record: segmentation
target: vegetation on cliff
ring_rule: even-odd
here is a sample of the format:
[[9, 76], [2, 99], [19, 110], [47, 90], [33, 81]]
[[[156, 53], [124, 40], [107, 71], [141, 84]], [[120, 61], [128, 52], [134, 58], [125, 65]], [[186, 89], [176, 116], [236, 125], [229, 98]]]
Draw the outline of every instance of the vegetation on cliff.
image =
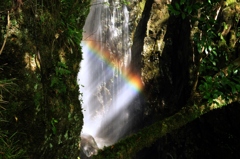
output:
[[76, 81], [79, 68], [79, 64], [81, 60], [81, 49], [79, 45], [82, 37], [82, 30], [89, 8], [90, 1], [68, 0], [57, 0], [27, 1], [17, 0], [11, 1], [5, 0], [0, 2], [0, 24], [1, 28], [0, 37], [0, 61], [1, 101], [1, 105], [0, 138], [0, 158], [77, 158], [79, 155], [79, 136], [82, 125], [82, 116], [80, 104], [78, 97], [80, 92]]

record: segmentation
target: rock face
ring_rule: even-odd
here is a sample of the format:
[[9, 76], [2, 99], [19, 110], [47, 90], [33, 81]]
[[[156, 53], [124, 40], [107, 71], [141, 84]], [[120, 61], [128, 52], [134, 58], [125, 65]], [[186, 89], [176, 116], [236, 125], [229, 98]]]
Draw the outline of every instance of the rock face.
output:
[[149, 19], [147, 23], [147, 26], [146, 35], [144, 39], [144, 43], [142, 55], [143, 56], [142, 61], [143, 66], [142, 69], [142, 75], [144, 82], [147, 82], [155, 77], [159, 75], [159, 70], [160, 60], [165, 44], [165, 42], [164, 37], [166, 33], [167, 23], [169, 16], [167, 4], [169, 4], [169, 2], [164, 0], [162, 1], [155, 1], [152, 5]]

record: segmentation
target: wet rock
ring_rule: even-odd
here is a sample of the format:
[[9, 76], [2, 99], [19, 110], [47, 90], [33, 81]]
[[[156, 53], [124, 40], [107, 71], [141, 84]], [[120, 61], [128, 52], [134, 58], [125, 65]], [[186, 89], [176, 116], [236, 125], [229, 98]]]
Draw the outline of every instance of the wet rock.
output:
[[81, 134], [81, 147], [80, 158], [83, 159], [88, 159], [92, 157], [90, 156], [97, 155], [98, 149], [99, 149], [96, 142], [95, 143], [95, 139], [90, 135], [86, 134]]

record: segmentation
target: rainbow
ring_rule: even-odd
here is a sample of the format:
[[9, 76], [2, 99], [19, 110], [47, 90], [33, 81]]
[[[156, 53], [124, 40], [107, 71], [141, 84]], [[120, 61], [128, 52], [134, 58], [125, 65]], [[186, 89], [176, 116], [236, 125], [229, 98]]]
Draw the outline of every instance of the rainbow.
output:
[[93, 56], [97, 56], [99, 59], [104, 61], [109, 67], [109, 68], [118, 70], [122, 72], [121, 74], [121, 78], [123, 78], [128, 86], [129, 88], [130, 86], [131, 90], [135, 92], [135, 93], [139, 93], [142, 91], [143, 87], [142, 81], [140, 76], [130, 71], [130, 69], [124, 70], [120, 70], [119, 61], [117, 58], [114, 58], [114, 60], [111, 59], [109, 51], [107, 50], [102, 49], [99, 45], [98, 42], [93, 41], [95, 40], [89, 40], [89, 39], [87, 40], [82, 42], [83, 45], [87, 46], [90, 51], [89, 54], [90, 52]]

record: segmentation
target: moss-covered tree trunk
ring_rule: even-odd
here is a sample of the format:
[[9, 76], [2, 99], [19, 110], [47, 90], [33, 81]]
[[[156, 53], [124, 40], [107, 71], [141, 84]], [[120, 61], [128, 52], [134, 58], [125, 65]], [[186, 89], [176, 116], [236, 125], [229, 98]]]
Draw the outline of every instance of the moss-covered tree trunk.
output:
[[228, 101], [226, 101], [220, 98], [216, 99], [215, 100], [220, 103], [218, 104], [214, 103], [214, 104], [209, 105], [206, 103], [198, 103], [200, 104], [194, 106], [189, 103], [189, 104], [184, 107], [179, 111], [175, 114], [169, 117], [162, 120], [158, 121], [151, 125], [139, 131], [139, 132], [128, 137], [123, 140], [119, 141], [118, 143], [113, 146], [107, 147], [102, 152], [101, 150], [97, 156], [94, 156], [94, 158], [99, 159], [113, 159], [111, 158], [118, 159], [130, 159], [135, 157], [136, 153], [143, 149], [143, 148], [150, 147], [154, 143], [160, 138], [176, 130], [198, 118], [207, 113], [215, 109], [217, 109], [222, 108], [222, 107], [232, 103], [233, 102], [239, 101], [239, 97], [237, 97], [232, 100]]
[[83, 117], [79, 100], [79, 89], [77, 83], [77, 74], [79, 70], [79, 64], [81, 60], [81, 54], [80, 43], [82, 36], [82, 30], [88, 11], [90, 1], [69, 0], [63, 1], [58, 0], [26, 1], [1, 1], [0, 9], [1, 21], [1, 43], [0, 68], [1, 80], [8, 79], [12, 79], [15, 84], [7, 91], [5, 91], [3, 95], [8, 103], [3, 106], [7, 109], [3, 113], [7, 123], [0, 123], [2, 130], [6, 130], [10, 133], [18, 132], [16, 137], [18, 148], [26, 150], [25, 158], [49, 158], [53, 159], [62, 158], [77, 158], [79, 155], [79, 137], [82, 125], [82, 121]]

